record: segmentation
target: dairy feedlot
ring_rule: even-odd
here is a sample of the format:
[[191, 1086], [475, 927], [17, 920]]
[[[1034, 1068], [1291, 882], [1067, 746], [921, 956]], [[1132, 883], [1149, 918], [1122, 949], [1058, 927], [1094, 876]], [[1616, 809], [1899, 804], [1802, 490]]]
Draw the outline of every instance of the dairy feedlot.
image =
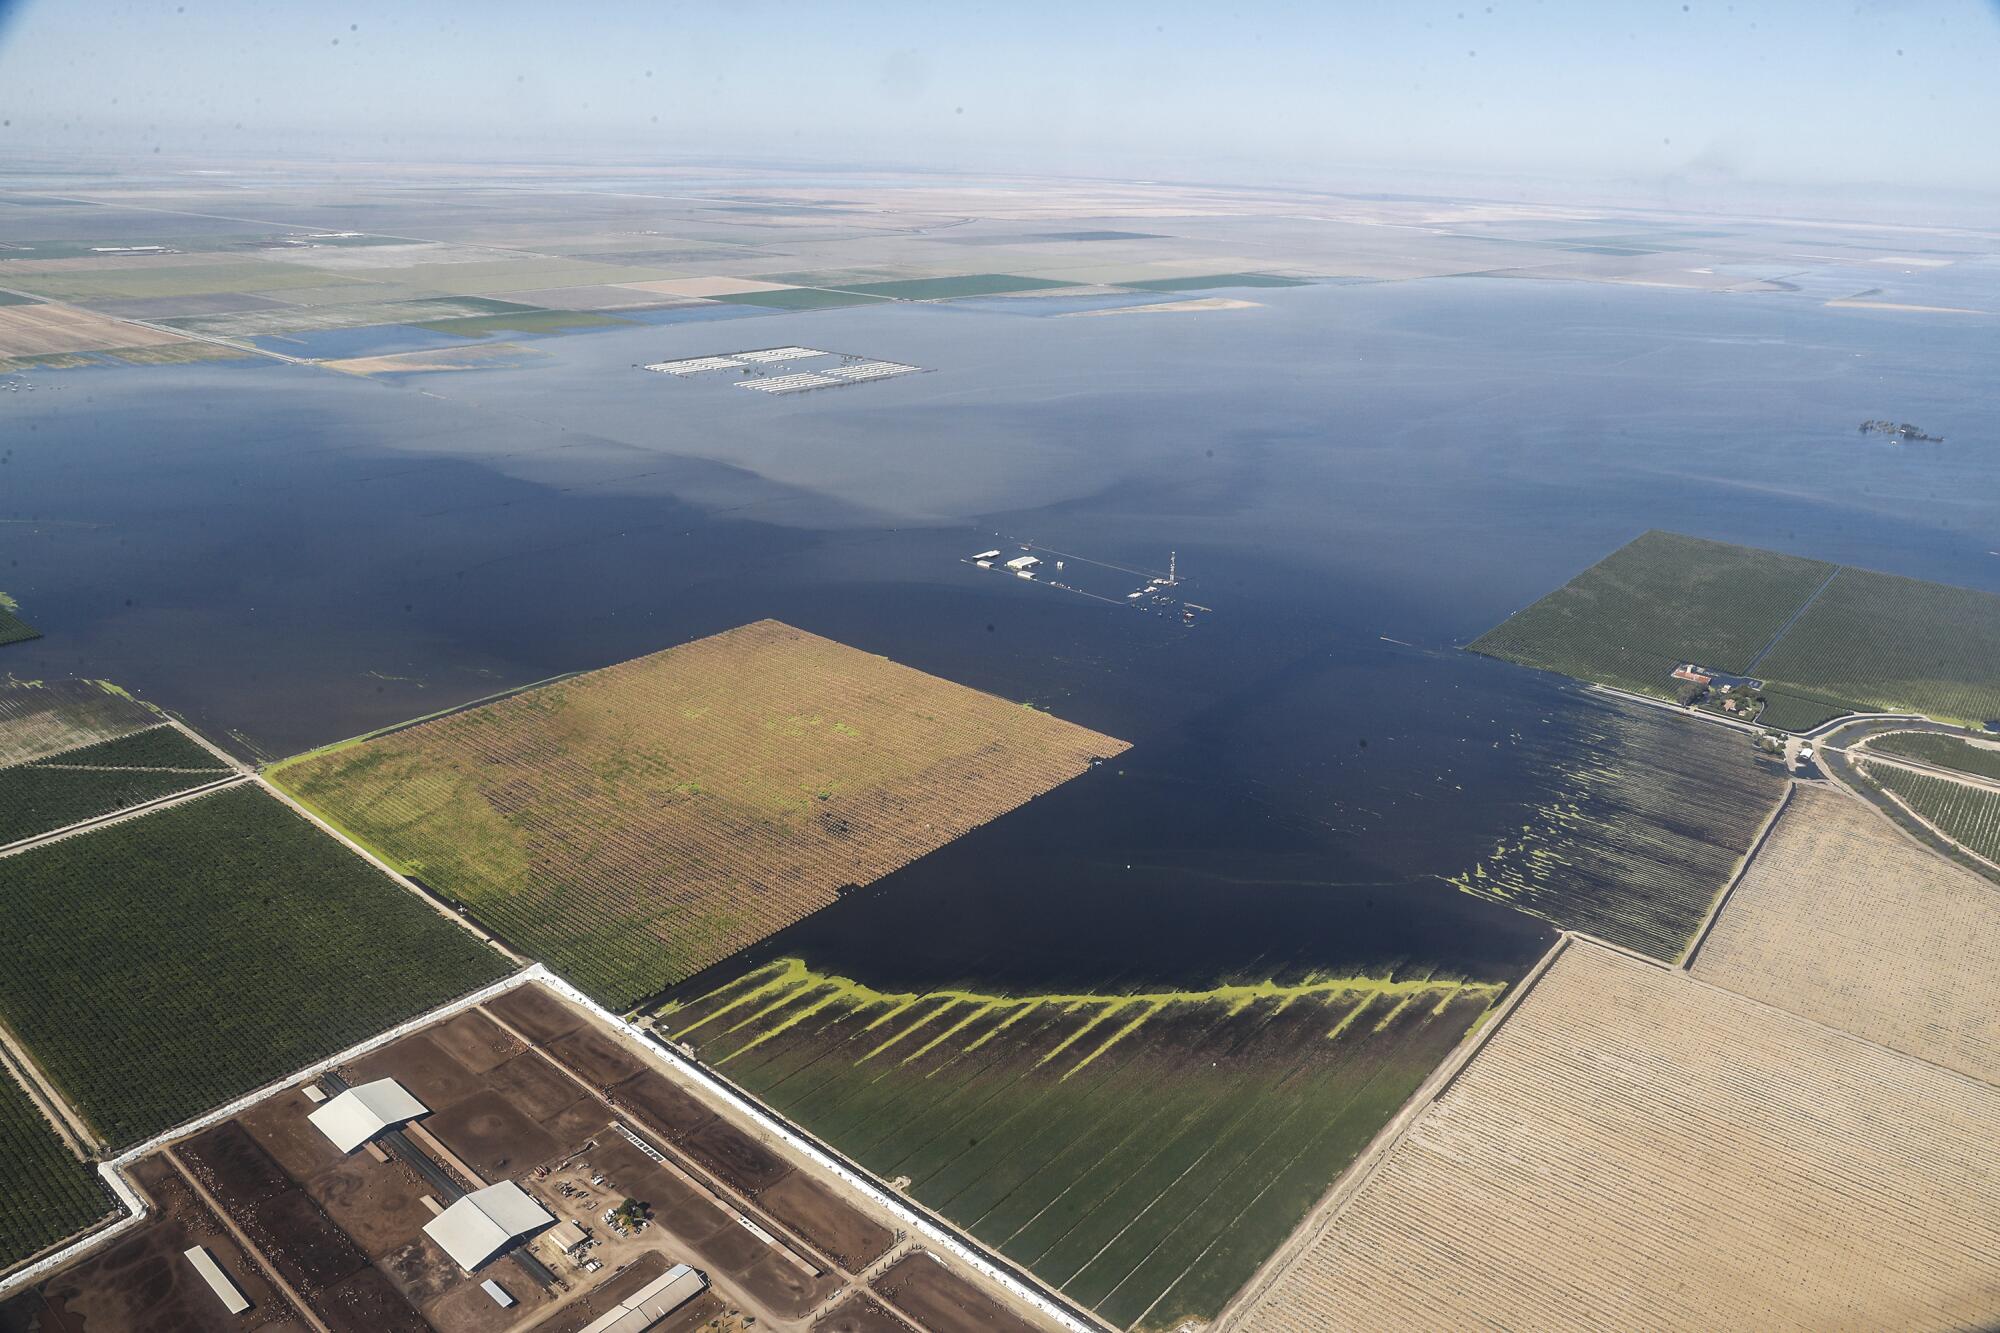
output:
[[1260, 1287], [1232, 1326], [1285, 1333], [1354, 1328], [1693, 1329], [1959, 1328], [1982, 1324], [2000, 1299], [2000, 1271], [1984, 1259], [2000, 1248], [2000, 1090], [1588, 942], [1571, 942], [1488, 1043]]
[[270, 770], [271, 779], [436, 892], [459, 902], [514, 946], [539, 957], [608, 1004], [629, 1005], [832, 902], [843, 886], [867, 883], [1083, 772], [1093, 760], [1123, 752], [1125, 743], [775, 622], [764, 621], [427, 722], [296, 758]]

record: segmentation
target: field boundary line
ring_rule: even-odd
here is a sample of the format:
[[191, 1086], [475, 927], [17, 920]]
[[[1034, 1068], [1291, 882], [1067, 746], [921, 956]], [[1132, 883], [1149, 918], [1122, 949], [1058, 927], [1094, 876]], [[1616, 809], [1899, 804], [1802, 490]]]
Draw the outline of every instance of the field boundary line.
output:
[[197, 730], [169, 714], [165, 721], [191, 740], [215, 756], [235, 772], [248, 776], [254, 774], [254, 766], [250, 765], [211, 742]]
[[1822, 583], [1807, 598], [1764, 646], [1738, 674], [1752, 677], [1756, 667], [1786, 636], [1832, 583], [1848, 567], [1836, 564], [1833, 570]]
[[510, 687], [420, 716], [408, 719], [320, 746], [261, 765], [255, 771], [261, 776], [309, 759], [501, 701], [520, 694], [580, 676], [601, 668], [588, 668], [558, 673], [547, 678]]
[[157, 798], [145, 803], [78, 822], [0, 847], [0, 859], [34, 850], [42, 846], [85, 834], [110, 825], [141, 817], [172, 806], [185, 803], [229, 786], [241, 784], [251, 776], [239, 769], [233, 769], [228, 775], [215, 781]]
[[123, 1174], [134, 1163], [192, 1135], [231, 1118], [266, 1099], [431, 1024], [477, 1006], [547, 971], [536, 964], [415, 1016], [282, 1077], [273, 1080], [195, 1118], [164, 1131], [98, 1164], [100, 1174], [129, 1211], [125, 1218], [0, 1279], [0, 1300], [80, 1258], [145, 1222], [153, 1207]]
[[375, 852], [347, 834], [313, 809], [272, 783], [259, 771], [247, 775], [250, 782], [267, 792], [395, 882], [397, 886], [519, 965], [526, 966], [534, 961], [519, 953], [468, 915], [456, 909], [389, 864]]
[[[1771, 729], [1754, 722], [1737, 719], [1682, 706], [1677, 703], [1594, 681], [1578, 681], [1588, 691], [1600, 693], [1663, 710], [1696, 722], [1721, 726], [1755, 735]], [[1563, 677], [1574, 681], [1578, 678]]]
[[1908, 759], [1858, 744], [1853, 747], [1840, 747], [1840, 752], [1852, 761], [1903, 769], [1920, 775], [2000, 794], [2000, 779]]
[[768, 1133], [819, 1170], [829, 1173], [886, 1210], [913, 1233], [922, 1235], [931, 1246], [945, 1250], [1018, 1299], [1076, 1333], [1123, 1333], [1094, 1315], [1080, 1310], [1058, 1294], [1049, 1293], [1038, 1279], [1018, 1273], [946, 1222], [890, 1189], [819, 1142], [776, 1111], [666, 1043], [655, 1034], [619, 1018], [565, 980], [537, 964], [542, 983], [622, 1033], [637, 1040], [649, 1055], [675, 1069], [703, 1091]]
[[68, 1104], [22, 1042], [4, 1023], [0, 1021], [0, 1067], [18, 1084], [41, 1113], [51, 1121], [51, 1126], [78, 1160], [88, 1163], [104, 1144], [80, 1112]]
[[[1973, 860], [2000, 873], [2000, 865], [1966, 847], [1912, 807], [1900, 794], [1880, 784], [1876, 784], [1877, 789], [1887, 799], [1892, 802], [1914, 821]], [[1961, 785], [1996, 796], [2000, 795], [1991, 788], [1966, 783]], [[1933, 855], [1937, 854], [1934, 849], [1924, 848]], [[1950, 781], [1938, 777], [1938, 781]], [[1931, 776], [1926, 773], [1918, 776]]]
[[1216, 1333], [1230, 1333], [1283, 1272], [1327, 1231], [1425, 1111], [1442, 1096], [1499, 1031], [1568, 948], [1576, 941], [1599, 942], [1562, 930], [1556, 940], [1501, 1003], [1490, 1019], [1471, 1031], [1425, 1080], [1328, 1188], [1319, 1201], [1217, 1315], [1209, 1327]]
[[1675, 964], [1680, 970], [1691, 971], [1697, 956], [1731, 897], [1791, 802], [1798, 785], [1796, 779], [1788, 779], [1784, 791], [1732, 873], [1716, 896], [1707, 914]]

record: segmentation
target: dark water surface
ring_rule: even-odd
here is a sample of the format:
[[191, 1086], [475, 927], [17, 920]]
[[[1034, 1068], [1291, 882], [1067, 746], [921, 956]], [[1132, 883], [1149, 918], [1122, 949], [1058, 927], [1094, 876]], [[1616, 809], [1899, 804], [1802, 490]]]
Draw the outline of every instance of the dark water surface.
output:
[[[0, 651], [0, 668], [23, 678], [84, 674], [114, 679], [247, 753], [278, 756], [559, 672], [595, 667], [768, 615], [1133, 740], [1130, 754], [789, 931], [769, 945], [876, 984], [1205, 982], [1248, 973], [1403, 964], [1509, 976], [1546, 945], [1544, 925], [1444, 886], [1552, 793], [1519, 737], [1565, 725], [1575, 687], [1453, 648], [1642, 530], [1659, 526], [1987, 589], [2000, 588], [2000, 459], [1991, 442], [1994, 318], [1826, 310], [1822, 294], [1728, 296], [1576, 284], [1446, 280], [1253, 292], [1258, 310], [1022, 319], [1003, 308], [880, 307], [641, 325], [537, 340], [528, 366], [369, 381], [298, 366], [238, 364], [32, 374], [34, 392], [0, 393], [0, 582], [47, 637]], [[1188, 598], [1216, 609], [1194, 628], [973, 570], [959, 560], [998, 535], [1149, 570], [1177, 549]], [[791, 343], [924, 365], [930, 374], [781, 398], [636, 369], [641, 362]], [[1898, 448], [1856, 433], [1873, 416], [1915, 422], [1947, 444]], [[1955, 304], [1994, 308], [2000, 274], [1966, 269]]]

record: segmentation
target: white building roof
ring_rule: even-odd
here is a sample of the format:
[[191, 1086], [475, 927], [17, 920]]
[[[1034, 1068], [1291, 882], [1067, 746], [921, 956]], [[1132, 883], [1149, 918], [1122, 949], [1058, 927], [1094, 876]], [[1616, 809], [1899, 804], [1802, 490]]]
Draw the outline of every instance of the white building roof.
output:
[[584, 1328], [580, 1333], [644, 1333], [707, 1288], [707, 1278], [685, 1263], [678, 1264]]
[[249, 1310], [250, 1304], [233, 1281], [221, 1268], [204, 1247], [197, 1245], [184, 1251], [184, 1255], [231, 1314], [239, 1314]]
[[346, 1090], [309, 1113], [308, 1119], [330, 1139], [342, 1153], [349, 1153], [382, 1131], [428, 1113], [428, 1108], [393, 1079], [382, 1079]]
[[473, 1271], [516, 1238], [556, 1220], [515, 1183], [504, 1181], [463, 1196], [424, 1226], [425, 1233], [465, 1270]]

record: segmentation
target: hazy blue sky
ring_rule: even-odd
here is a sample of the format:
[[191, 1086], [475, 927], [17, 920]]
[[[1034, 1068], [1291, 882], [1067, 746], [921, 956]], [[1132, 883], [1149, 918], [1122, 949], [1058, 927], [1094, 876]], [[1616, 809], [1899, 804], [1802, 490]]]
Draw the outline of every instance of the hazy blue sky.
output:
[[2000, 192], [2000, 12], [1990, 0], [1858, 4], [1578, 0], [1348, 4], [994, 3], [643, 3], [229, 0], [0, 3], [0, 148], [395, 154], [739, 155], [1045, 171], [1312, 180], [1349, 165], [1773, 183], [1941, 185]]

